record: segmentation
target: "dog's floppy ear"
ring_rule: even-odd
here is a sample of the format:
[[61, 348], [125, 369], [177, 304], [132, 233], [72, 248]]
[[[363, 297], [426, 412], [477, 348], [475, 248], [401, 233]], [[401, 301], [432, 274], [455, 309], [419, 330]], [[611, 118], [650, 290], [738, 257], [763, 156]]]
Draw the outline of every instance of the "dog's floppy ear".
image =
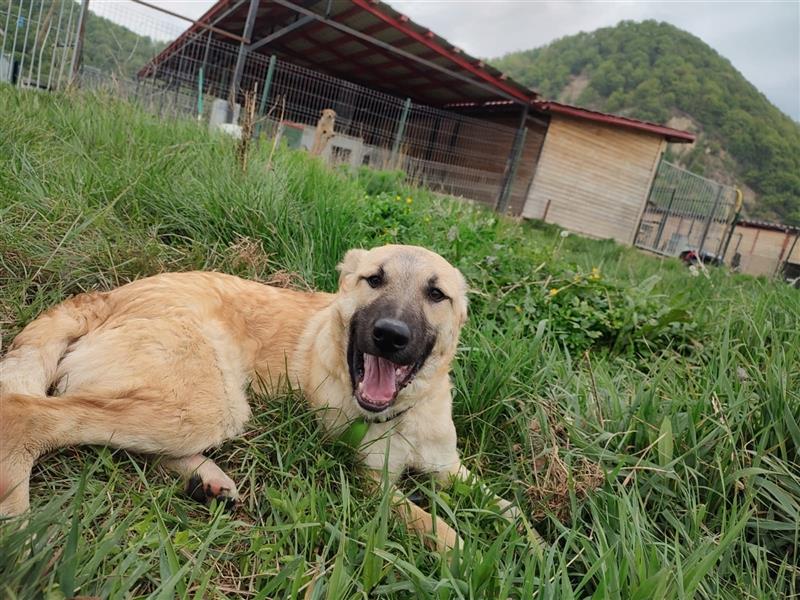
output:
[[368, 251], [363, 249], [350, 249], [345, 255], [341, 263], [336, 267], [340, 274], [339, 279], [339, 287], [342, 288], [347, 281], [348, 277], [354, 274], [357, 270], [361, 259], [366, 255]]

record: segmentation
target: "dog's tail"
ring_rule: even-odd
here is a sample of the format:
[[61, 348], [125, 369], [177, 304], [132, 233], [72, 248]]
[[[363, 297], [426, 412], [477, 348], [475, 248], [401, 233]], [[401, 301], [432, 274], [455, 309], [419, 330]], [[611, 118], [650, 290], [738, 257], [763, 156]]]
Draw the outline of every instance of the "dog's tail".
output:
[[106, 293], [93, 292], [74, 296], [43, 314], [24, 328], [11, 345], [7, 354], [0, 362], [0, 395], [15, 393], [39, 396], [45, 396], [53, 381], [59, 361], [71, 343], [90, 332], [107, 319], [110, 309]]

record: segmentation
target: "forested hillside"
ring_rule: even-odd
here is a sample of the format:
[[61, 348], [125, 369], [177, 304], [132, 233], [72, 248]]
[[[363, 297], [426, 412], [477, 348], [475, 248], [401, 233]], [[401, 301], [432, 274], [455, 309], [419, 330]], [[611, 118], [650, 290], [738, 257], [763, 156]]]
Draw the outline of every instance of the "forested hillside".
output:
[[132, 76], [159, 51], [164, 47], [163, 43], [139, 35], [122, 26], [118, 25], [107, 19], [93, 14], [87, 22], [85, 54], [84, 58], [85, 64], [106, 71], [111, 71]]
[[744, 187], [749, 215], [800, 225], [800, 125], [775, 107], [724, 58], [698, 38], [669, 24], [646, 21], [641, 23], [623, 22], [616, 26], [563, 38], [541, 48], [509, 54], [493, 61], [495, 65], [514, 78], [538, 90], [544, 97], [688, 129], [699, 134], [698, 142], [691, 148], [676, 146], [670, 148], [669, 157], [696, 172]]

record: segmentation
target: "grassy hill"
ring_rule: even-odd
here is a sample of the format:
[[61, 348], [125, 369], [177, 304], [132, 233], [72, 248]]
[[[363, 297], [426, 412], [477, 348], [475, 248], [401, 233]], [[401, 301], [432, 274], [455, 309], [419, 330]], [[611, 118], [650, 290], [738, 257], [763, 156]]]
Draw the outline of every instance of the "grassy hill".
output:
[[422, 244], [438, 251], [461, 269], [472, 288], [470, 312], [454, 370], [454, 415], [464, 461], [494, 490], [515, 499], [546, 541], [544, 549], [499, 517], [485, 496], [473, 485], [435, 494], [425, 477], [407, 482], [456, 527], [468, 544], [461, 556], [444, 561], [398, 525], [385, 497], [368, 495], [349, 447], [321, 439], [321, 429], [296, 392], [252, 398], [254, 417], [246, 433], [209, 454], [239, 483], [244, 505], [233, 515], [199, 506], [182, 495], [181, 484], [159, 467], [158, 460], [99, 448], [69, 449], [46, 455], [34, 470], [30, 519], [0, 523], [0, 596], [5, 598], [126, 597], [183, 598], [277, 597], [380, 598], [784, 598], [799, 594], [800, 438], [800, 295], [788, 286], [717, 271], [693, 278], [677, 260], [657, 260], [610, 242], [591, 241], [508, 220], [475, 206], [400, 186], [391, 176], [333, 172], [305, 154], [280, 150], [270, 157], [270, 143], [253, 149], [246, 174], [240, 172], [233, 139], [211, 135], [197, 122], [160, 121], [128, 105], [95, 96], [29, 93], [0, 85], [0, 323], [4, 347], [38, 313], [74, 292], [111, 287], [166, 270], [216, 269], [278, 284], [335, 290], [337, 262], [348, 248], [394, 242]]
[[670, 149], [671, 158], [697, 172], [716, 179], [743, 185], [750, 215], [800, 225], [800, 125], [775, 107], [726, 60], [700, 39], [669, 24], [652, 21], [623, 22], [616, 26], [562, 38], [544, 47], [506, 55], [491, 62], [513, 77], [539, 90], [544, 97], [568, 102], [594, 109], [612, 112], [692, 130], [699, 134], [699, 140], [690, 151], [677, 145]]

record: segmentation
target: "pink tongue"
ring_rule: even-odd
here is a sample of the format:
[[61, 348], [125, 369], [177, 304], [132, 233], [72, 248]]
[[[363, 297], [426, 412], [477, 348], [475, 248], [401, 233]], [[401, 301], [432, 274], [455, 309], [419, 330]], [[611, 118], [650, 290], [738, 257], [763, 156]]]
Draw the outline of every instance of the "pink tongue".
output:
[[364, 353], [364, 367], [365, 371], [361, 391], [362, 397], [373, 404], [388, 404], [392, 399], [396, 391], [396, 377], [395, 370], [399, 367], [388, 360]]

